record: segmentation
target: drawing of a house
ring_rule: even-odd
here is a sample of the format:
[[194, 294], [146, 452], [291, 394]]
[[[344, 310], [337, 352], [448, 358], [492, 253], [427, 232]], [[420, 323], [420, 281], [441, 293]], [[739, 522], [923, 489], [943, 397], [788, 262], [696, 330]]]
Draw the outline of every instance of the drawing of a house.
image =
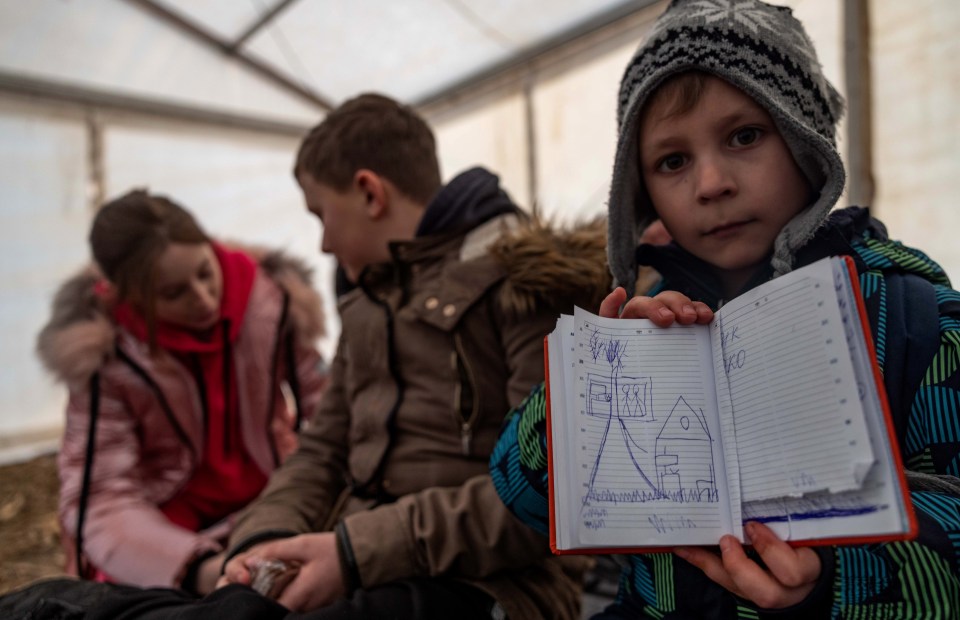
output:
[[663, 494], [674, 497], [680, 496], [687, 501], [716, 501], [717, 497], [715, 474], [712, 453], [712, 441], [702, 412], [695, 410], [680, 396], [666, 419], [656, 441], [655, 461], [658, 485]]

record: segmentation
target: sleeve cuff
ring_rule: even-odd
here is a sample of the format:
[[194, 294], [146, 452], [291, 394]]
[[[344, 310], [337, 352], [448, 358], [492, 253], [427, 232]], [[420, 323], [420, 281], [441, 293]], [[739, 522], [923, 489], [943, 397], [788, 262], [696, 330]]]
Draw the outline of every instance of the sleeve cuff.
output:
[[361, 587], [361, 583], [360, 576], [355, 557], [347, 529], [342, 520], [336, 524], [334, 531], [341, 569], [348, 597]]
[[199, 570], [204, 561], [218, 554], [213, 550], [207, 550], [196, 557], [188, 564], [184, 576], [180, 582], [180, 588], [195, 595], [199, 595], [196, 586], [196, 582]]

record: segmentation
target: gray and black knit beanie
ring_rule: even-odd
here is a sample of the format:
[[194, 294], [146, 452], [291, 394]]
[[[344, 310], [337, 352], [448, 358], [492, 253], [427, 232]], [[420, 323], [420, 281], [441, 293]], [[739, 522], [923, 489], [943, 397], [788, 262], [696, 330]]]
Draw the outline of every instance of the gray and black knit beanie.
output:
[[674, 74], [695, 70], [722, 78], [753, 98], [770, 113], [799, 167], [819, 194], [816, 200], [786, 225], [775, 241], [772, 263], [777, 275], [790, 271], [794, 254], [815, 232], [840, 197], [846, 179], [843, 164], [835, 146], [835, 129], [843, 111], [843, 100], [823, 74], [812, 43], [790, 8], [773, 6], [756, 0], [672, 0], [626, 68], [620, 87], [618, 107], [618, 141], [608, 204], [608, 259], [616, 284], [625, 287], [631, 296], [636, 275], [635, 250], [641, 232], [657, 217], [646, 194], [639, 168], [638, 134], [640, 114], [651, 93]]

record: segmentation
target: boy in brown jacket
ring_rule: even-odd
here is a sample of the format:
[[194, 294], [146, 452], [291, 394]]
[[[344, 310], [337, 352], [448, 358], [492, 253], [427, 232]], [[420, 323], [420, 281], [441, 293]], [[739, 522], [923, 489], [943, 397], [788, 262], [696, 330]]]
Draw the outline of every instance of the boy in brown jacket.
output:
[[[379, 95], [363, 95], [343, 104], [310, 132], [301, 145], [294, 170], [308, 207], [323, 223], [322, 251], [334, 254], [356, 288], [341, 298], [342, 332], [329, 387], [313, 424], [302, 436], [300, 448], [271, 479], [268, 487], [236, 525], [222, 583], [250, 584], [252, 567], [265, 558], [299, 565], [299, 573], [279, 595], [278, 602], [297, 611], [317, 610], [309, 617], [453, 617], [572, 618], [578, 615], [580, 584], [568, 561], [550, 557], [545, 540], [514, 518], [497, 498], [486, 467], [503, 418], [543, 378], [542, 339], [555, 326], [556, 309], [531, 292], [522, 272], [547, 280], [550, 296], [580, 286], [536, 255], [505, 251], [506, 245], [529, 243], [532, 230], [492, 174], [480, 168], [469, 169], [442, 187], [432, 131], [411, 109]], [[602, 233], [593, 255], [602, 269]], [[523, 231], [505, 242], [505, 231]]]

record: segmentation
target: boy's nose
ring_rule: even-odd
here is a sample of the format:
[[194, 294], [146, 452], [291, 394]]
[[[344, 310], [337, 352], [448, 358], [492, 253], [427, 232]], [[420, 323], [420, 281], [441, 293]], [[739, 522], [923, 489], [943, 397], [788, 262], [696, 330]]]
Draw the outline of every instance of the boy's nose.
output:
[[735, 181], [723, 162], [710, 158], [704, 158], [696, 166], [697, 197], [698, 201], [705, 204], [716, 199], [732, 196], [736, 194], [737, 188]]

